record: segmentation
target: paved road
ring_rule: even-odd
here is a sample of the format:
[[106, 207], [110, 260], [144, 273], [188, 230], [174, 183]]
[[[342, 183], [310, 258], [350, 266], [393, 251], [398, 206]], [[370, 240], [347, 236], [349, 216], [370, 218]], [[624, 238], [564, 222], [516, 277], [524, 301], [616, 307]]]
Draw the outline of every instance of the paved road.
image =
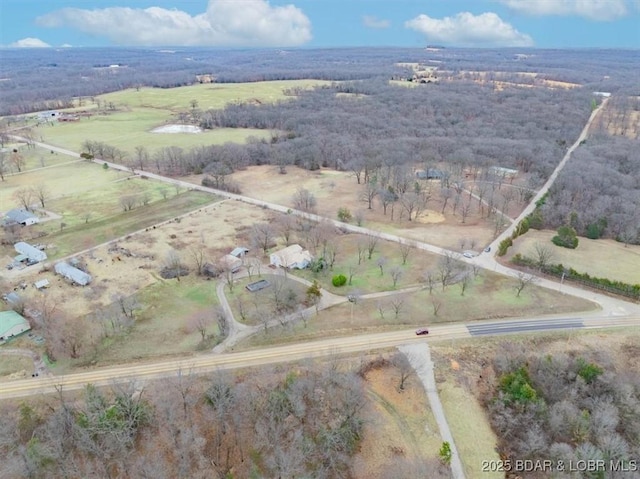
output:
[[[0, 384], [0, 399], [15, 398], [55, 392], [59, 386], [66, 390], [82, 389], [88, 384], [99, 386], [106, 386], [123, 381], [156, 379], [176, 375], [180, 372], [204, 373], [224, 369], [244, 368], [291, 361], [368, 351], [424, 341], [452, 340], [471, 337], [468, 327], [479, 325], [491, 325], [498, 330], [503, 323], [502, 321], [484, 321], [468, 324], [445, 324], [431, 327], [429, 337], [416, 336], [413, 329], [336, 338], [227, 354], [216, 355], [208, 354], [180, 360], [167, 360], [156, 362], [96, 369], [91, 371], [71, 374], [64, 376], [18, 380]], [[609, 328], [640, 328], [640, 316], [620, 318], [600, 317], [584, 318], [584, 327], [592, 329]], [[527, 327], [518, 328], [518, 333], [529, 331], [541, 332], [548, 330], [542, 326], [548, 321], [552, 330], [557, 329], [556, 322], [557, 318], [540, 318], [515, 321], [511, 323], [528, 323]], [[493, 334], [508, 334], [501, 330]]]
[[441, 439], [449, 443], [451, 450], [451, 463], [450, 465], [453, 479], [465, 479], [464, 469], [461, 461], [440, 400], [435, 379], [434, 368], [434, 364], [431, 358], [430, 350], [428, 344], [424, 343], [415, 343], [410, 345], [403, 345], [398, 348], [407, 358], [422, 383], [430, 403], [430, 407], [439, 429]]

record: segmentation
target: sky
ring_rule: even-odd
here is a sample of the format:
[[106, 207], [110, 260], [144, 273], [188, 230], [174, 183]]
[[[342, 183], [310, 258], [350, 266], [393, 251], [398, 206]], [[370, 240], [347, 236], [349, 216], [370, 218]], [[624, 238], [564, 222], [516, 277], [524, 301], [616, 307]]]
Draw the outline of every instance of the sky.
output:
[[640, 48], [640, 0], [172, 0], [0, 0], [0, 47], [29, 47], [164, 46], [269, 47], [317, 47], [380, 46], [419, 47], [432, 45], [489, 48], [499, 47], [578, 48]]

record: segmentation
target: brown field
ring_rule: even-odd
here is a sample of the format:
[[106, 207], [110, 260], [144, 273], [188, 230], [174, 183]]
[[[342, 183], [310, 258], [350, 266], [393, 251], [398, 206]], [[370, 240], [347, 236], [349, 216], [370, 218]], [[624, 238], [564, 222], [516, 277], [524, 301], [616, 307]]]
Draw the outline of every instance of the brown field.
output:
[[366, 407], [366, 418], [363, 439], [359, 451], [352, 460], [354, 477], [364, 479], [374, 478], [387, 479], [394, 465], [405, 460], [423, 463], [425, 459], [437, 462], [437, 453], [441, 444], [441, 439], [423, 387], [417, 376], [412, 376], [405, 385], [404, 391], [398, 391], [398, 371], [393, 367], [371, 370], [366, 376], [368, 399]]
[[[393, 221], [389, 210], [387, 215], [383, 214], [382, 206], [375, 199], [372, 211], [368, 209], [367, 201], [362, 198], [365, 185], [358, 185], [355, 178], [351, 173], [325, 169], [310, 171], [295, 167], [287, 167], [287, 174], [278, 174], [277, 167], [265, 165], [250, 167], [242, 171], [236, 172], [230, 176], [239, 184], [243, 194], [259, 199], [293, 207], [293, 196], [298, 188], [304, 188], [312, 192], [317, 198], [317, 213], [330, 218], [336, 218], [339, 207], [346, 207], [353, 214], [361, 210], [364, 214], [364, 226], [404, 236], [411, 239], [428, 242], [440, 246], [454, 249], [459, 248], [460, 239], [474, 240], [478, 246], [488, 244], [493, 238], [494, 226], [492, 221], [480, 218], [477, 208], [478, 200], [472, 200], [472, 212], [463, 225], [460, 216], [451, 216], [451, 209], [448, 205], [445, 215], [441, 215], [442, 204], [438, 195], [439, 183], [431, 182], [432, 198], [418, 219], [410, 222], [406, 219], [399, 220], [401, 206], [396, 204]], [[514, 201], [510, 215], [517, 215], [517, 206]], [[199, 184], [201, 177], [191, 177], [191, 181]]]
[[574, 268], [577, 272], [585, 272], [593, 276], [626, 282], [633, 284], [640, 282], [640, 245], [630, 245], [625, 247], [623, 243], [608, 239], [591, 240], [580, 236], [578, 247], [574, 250], [555, 246], [550, 239], [557, 234], [553, 231], [539, 231], [531, 230], [526, 234], [517, 238], [509, 249], [505, 259], [509, 260], [517, 253], [530, 257], [535, 258], [535, 244], [541, 244], [547, 246], [552, 250], [554, 256], [552, 263], [561, 263], [566, 266]]
[[630, 97], [630, 105], [628, 111], [621, 111], [609, 102], [593, 123], [591, 127], [591, 132], [607, 132], [613, 136], [624, 136], [628, 138], [635, 139], [640, 138], [640, 97]]

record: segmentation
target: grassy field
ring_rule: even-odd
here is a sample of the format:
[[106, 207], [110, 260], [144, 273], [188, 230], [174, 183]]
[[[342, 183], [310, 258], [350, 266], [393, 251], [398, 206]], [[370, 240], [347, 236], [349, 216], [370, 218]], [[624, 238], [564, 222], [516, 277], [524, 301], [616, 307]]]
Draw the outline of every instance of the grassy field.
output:
[[197, 191], [186, 191], [176, 196], [170, 196], [165, 200], [158, 200], [146, 206], [140, 206], [128, 212], [120, 211], [110, 216], [104, 216], [99, 219], [90, 219], [89, 222], [77, 221], [78, 217], [77, 213], [66, 216], [73, 219], [73, 225], [60, 230], [60, 221], [52, 221], [48, 226], [52, 232], [44, 239], [49, 244], [54, 244], [53, 249], [46, 251], [50, 259], [60, 258], [81, 250], [87, 249], [108, 241], [173, 218], [204, 205], [216, 201], [216, 197]]
[[[285, 281], [284, 289], [289, 289], [295, 293], [297, 299], [296, 304], [305, 307], [301, 304], [305, 301], [307, 287], [298, 281], [287, 279], [280, 275], [267, 274], [263, 272], [260, 278], [254, 276], [251, 280], [248, 278], [243, 278], [234, 283], [233, 291], [229, 292], [228, 286], [225, 286], [225, 294], [233, 313], [235, 319], [240, 322], [251, 325], [262, 324], [261, 320], [272, 308], [274, 295], [273, 288], [274, 281], [280, 280]], [[259, 280], [264, 279], [270, 282], [271, 286], [256, 292], [250, 292], [244, 287], [248, 284]], [[243, 320], [240, 309], [241, 304], [246, 318]]]
[[[45, 185], [50, 198], [70, 197], [92, 191], [100, 190], [113, 182], [128, 177], [129, 173], [112, 170], [103, 170], [99, 165], [83, 162], [77, 162], [45, 169], [41, 169], [14, 176], [8, 177], [0, 189], [0, 204], [3, 209], [18, 207], [19, 203], [13, 197], [16, 190], [39, 185]], [[37, 198], [33, 198], [34, 204], [38, 202]]]
[[4, 146], [9, 150], [8, 159], [9, 173], [17, 173], [17, 169], [13, 160], [13, 149], [18, 150], [17, 154], [19, 154], [24, 162], [20, 169], [24, 172], [40, 168], [46, 168], [66, 163], [78, 161], [74, 158], [54, 153], [49, 150], [36, 146], [30, 148], [24, 143], [11, 143]]
[[[526, 310], [526, 316], [532, 316], [590, 310], [596, 307], [591, 302], [535, 286], [528, 286], [517, 299], [514, 292], [515, 280], [485, 272], [469, 286], [464, 296], [460, 296], [460, 288], [456, 285], [448, 287], [444, 293], [435, 288], [431, 296], [427, 290], [376, 299], [364, 299], [357, 303], [346, 303], [321, 311], [305, 323], [299, 322], [253, 336], [240, 346], [245, 348], [355, 334], [359, 332], [377, 332], [452, 322], [463, 322], [486, 319], [521, 318]], [[440, 304], [438, 315], [434, 315], [433, 303]], [[402, 304], [396, 317], [394, 302]], [[379, 313], [382, 308], [384, 317]]]
[[512, 258], [516, 253], [535, 258], [535, 247], [537, 243], [547, 246], [553, 251], [552, 263], [561, 263], [565, 266], [571, 267], [580, 272], [585, 272], [593, 276], [636, 284], [640, 282], [640, 245], [630, 245], [626, 248], [623, 243], [608, 239], [592, 240], [580, 236], [578, 246], [575, 250], [559, 247], [551, 243], [551, 239], [556, 233], [552, 231], [538, 231], [530, 230], [528, 233], [514, 240], [514, 244], [508, 251], [507, 259]]
[[[317, 280], [321, 286], [331, 292], [342, 295], [349, 294], [347, 290], [356, 290], [363, 294], [383, 291], [394, 290], [393, 279], [390, 273], [394, 268], [400, 268], [402, 274], [398, 280], [395, 289], [399, 289], [419, 283], [422, 279], [423, 272], [435, 267], [439, 258], [423, 251], [411, 249], [407, 257], [406, 264], [402, 265], [402, 256], [400, 247], [397, 243], [379, 240], [376, 245], [371, 260], [367, 259], [368, 254], [365, 250], [365, 257], [358, 266], [358, 243], [366, 247], [368, 239], [365, 235], [351, 234], [345, 234], [336, 237], [331, 243], [337, 248], [336, 260], [333, 270], [326, 270], [316, 273], [308, 269], [304, 270], [296, 270], [292, 273], [300, 276], [310, 281]], [[333, 275], [344, 274], [348, 279], [350, 268], [356, 269], [352, 279], [352, 284], [334, 288], [332, 281]], [[381, 275], [378, 263], [381, 258], [384, 263]]]
[[[101, 365], [127, 362], [138, 359], [146, 359], [159, 356], [182, 355], [195, 352], [201, 340], [201, 335], [189, 325], [193, 318], [199, 315], [213, 316], [213, 308], [218, 304], [214, 282], [206, 282], [194, 276], [182, 277], [180, 283], [175, 280], [160, 281], [139, 292], [137, 298], [142, 307], [137, 317], [136, 323], [132, 330], [123, 336], [105, 340], [98, 354], [97, 361]], [[208, 334], [215, 333], [217, 329], [214, 320], [208, 329]]]
[[[24, 371], [29, 375], [32, 373], [34, 368], [32, 359], [27, 357], [0, 354], [0, 378]], [[2, 351], [1, 347], [0, 351]]]
[[[150, 88], [130, 89], [99, 96], [74, 110], [87, 110], [96, 113], [90, 118], [83, 118], [77, 122], [57, 123], [39, 128], [38, 132], [46, 142], [77, 151], [81, 151], [81, 144], [87, 140], [101, 141], [133, 154], [135, 146], [144, 146], [151, 152], [164, 147], [175, 146], [187, 149], [194, 146], [235, 142], [245, 142], [249, 137], [270, 138], [271, 131], [252, 129], [218, 129], [195, 134], [178, 133], [174, 134], [150, 133], [153, 128], [170, 123], [180, 123], [177, 117], [178, 113], [189, 113], [192, 109], [192, 101], [197, 102], [197, 110], [220, 109], [231, 103], [250, 102], [255, 104], [268, 103], [295, 98], [284, 93], [287, 89], [311, 87], [329, 83], [317, 80], [292, 80], [282, 81], [228, 84], [206, 84], [168, 89]], [[116, 110], [106, 112], [98, 109], [98, 103], [103, 107], [112, 104]]]

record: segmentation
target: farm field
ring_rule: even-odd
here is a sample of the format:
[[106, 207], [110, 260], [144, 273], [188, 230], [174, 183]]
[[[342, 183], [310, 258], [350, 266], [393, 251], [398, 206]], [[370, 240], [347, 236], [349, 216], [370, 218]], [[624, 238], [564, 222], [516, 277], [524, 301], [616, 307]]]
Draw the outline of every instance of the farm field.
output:
[[29, 148], [26, 143], [9, 143], [4, 146], [8, 150], [7, 157], [8, 174], [14, 174], [19, 173], [14, 156], [13, 150], [16, 149], [18, 155], [20, 155], [19, 163], [22, 163], [20, 169], [24, 172], [40, 168], [48, 168], [66, 163], [81, 161], [74, 158], [54, 153], [47, 149], [36, 146]]
[[[45, 185], [50, 198], [58, 198], [99, 190], [116, 181], [126, 178], [132, 174], [115, 170], [103, 170], [99, 165], [85, 162], [75, 162], [70, 164], [64, 164], [49, 168], [30, 171], [23, 174], [8, 177], [0, 190], [0, 203], [4, 207], [18, 207], [19, 203], [13, 197], [16, 190], [39, 185]], [[34, 203], [38, 202], [37, 198], [34, 198]]]
[[516, 253], [535, 258], [535, 245], [539, 243], [548, 246], [553, 253], [552, 263], [561, 263], [565, 266], [571, 267], [580, 272], [585, 272], [593, 276], [626, 282], [632, 284], [640, 283], [640, 245], [629, 245], [625, 248], [624, 244], [610, 239], [603, 239], [593, 240], [580, 236], [578, 247], [574, 250], [555, 246], [550, 239], [557, 234], [553, 231], [543, 231], [529, 230], [526, 234], [517, 238], [509, 249], [505, 259], [511, 259]]
[[[255, 129], [236, 129], [226, 128], [204, 131], [200, 133], [152, 133], [154, 128], [170, 124], [182, 124], [177, 115], [181, 113], [192, 114], [194, 100], [198, 111], [224, 108], [227, 104], [240, 102], [267, 103], [296, 98], [284, 92], [289, 89], [306, 88], [329, 83], [317, 80], [289, 80], [280, 81], [228, 84], [203, 84], [169, 89], [151, 88], [129, 89], [98, 96], [91, 101], [83, 98], [83, 106], [71, 110], [82, 110], [94, 113], [90, 118], [83, 117], [77, 122], [54, 123], [38, 127], [36, 136], [45, 142], [80, 152], [82, 143], [87, 140], [100, 141], [116, 147], [132, 155], [136, 146], [145, 146], [151, 154], [159, 148], [174, 146], [186, 149], [196, 146], [233, 142], [244, 143], [249, 137], [270, 138], [271, 131]], [[112, 105], [113, 109], [105, 111], [108, 105]]]

